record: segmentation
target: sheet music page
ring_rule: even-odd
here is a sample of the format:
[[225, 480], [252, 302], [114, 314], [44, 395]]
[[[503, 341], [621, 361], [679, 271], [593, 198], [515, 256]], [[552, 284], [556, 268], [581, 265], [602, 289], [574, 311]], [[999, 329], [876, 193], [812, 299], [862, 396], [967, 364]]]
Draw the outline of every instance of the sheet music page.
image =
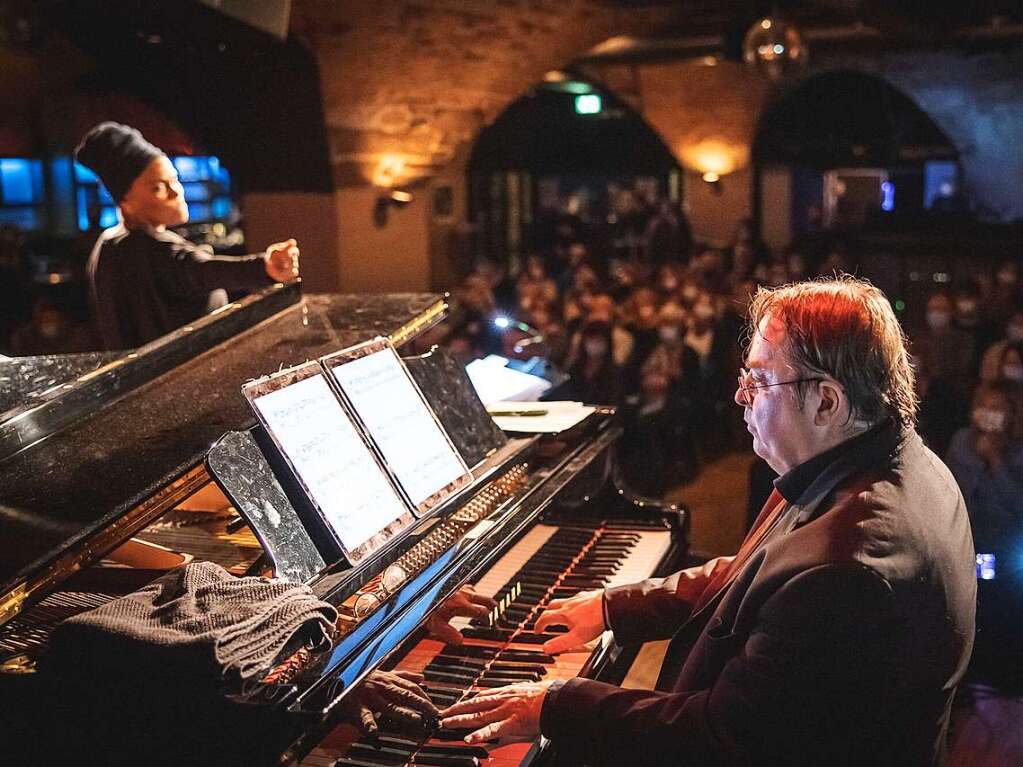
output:
[[388, 465], [413, 502], [417, 506], [432, 495], [463, 475], [466, 471], [438, 423], [409, 378], [396, 354], [390, 349], [383, 350], [355, 359], [333, 368], [333, 373], [381, 451]]
[[254, 404], [267, 423], [274, 437], [344, 546], [351, 551], [409, 510], [376, 461], [322, 375], [315, 375], [255, 399]]

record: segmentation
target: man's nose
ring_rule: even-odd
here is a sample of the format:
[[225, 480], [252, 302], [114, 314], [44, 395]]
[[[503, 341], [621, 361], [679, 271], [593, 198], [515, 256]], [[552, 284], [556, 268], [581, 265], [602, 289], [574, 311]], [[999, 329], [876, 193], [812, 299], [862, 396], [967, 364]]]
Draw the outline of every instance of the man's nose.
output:
[[745, 408], [750, 406], [751, 402], [747, 391], [737, 386], [735, 391], [734, 398], [735, 403], [741, 407]]

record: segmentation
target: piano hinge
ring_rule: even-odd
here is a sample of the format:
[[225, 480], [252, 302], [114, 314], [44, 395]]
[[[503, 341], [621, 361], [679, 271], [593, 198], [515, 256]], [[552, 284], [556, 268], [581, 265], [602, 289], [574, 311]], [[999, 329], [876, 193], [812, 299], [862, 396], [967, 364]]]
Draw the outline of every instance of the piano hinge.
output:
[[444, 300], [440, 300], [431, 306], [422, 313], [395, 331], [389, 334], [390, 339], [395, 347], [399, 347], [442, 320], [449, 304]]
[[20, 613], [28, 595], [25, 582], [19, 584], [10, 592], [4, 595], [0, 601], [0, 625], [5, 623]]

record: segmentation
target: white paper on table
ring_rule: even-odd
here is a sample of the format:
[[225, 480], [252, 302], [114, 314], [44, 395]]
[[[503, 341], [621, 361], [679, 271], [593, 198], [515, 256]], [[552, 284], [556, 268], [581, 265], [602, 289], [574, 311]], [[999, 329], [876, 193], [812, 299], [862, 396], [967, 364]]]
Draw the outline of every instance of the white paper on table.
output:
[[[511, 401], [507, 400], [487, 404], [487, 409], [492, 415], [494, 421], [502, 430], [523, 433], [558, 433], [575, 426], [595, 411], [595, 407], [572, 401], [532, 402]], [[539, 415], [493, 415], [493, 413], [528, 413], [543, 413]]]
[[481, 401], [485, 403], [512, 400], [534, 400], [552, 387], [551, 383], [543, 378], [506, 367], [508, 360], [498, 355], [490, 355], [484, 359], [471, 361], [466, 367], [466, 371]]

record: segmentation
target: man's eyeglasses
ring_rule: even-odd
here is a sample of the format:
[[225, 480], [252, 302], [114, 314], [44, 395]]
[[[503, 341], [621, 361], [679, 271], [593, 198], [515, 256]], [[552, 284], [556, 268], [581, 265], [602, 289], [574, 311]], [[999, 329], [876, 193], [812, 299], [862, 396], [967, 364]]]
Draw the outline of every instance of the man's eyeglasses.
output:
[[808, 382], [818, 382], [826, 379], [819, 377], [808, 377], [773, 383], [754, 383], [749, 369], [741, 368], [738, 377], [738, 390], [740, 394], [739, 400], [746, 406], [751, 406], [756, 395], [757, 389]]

